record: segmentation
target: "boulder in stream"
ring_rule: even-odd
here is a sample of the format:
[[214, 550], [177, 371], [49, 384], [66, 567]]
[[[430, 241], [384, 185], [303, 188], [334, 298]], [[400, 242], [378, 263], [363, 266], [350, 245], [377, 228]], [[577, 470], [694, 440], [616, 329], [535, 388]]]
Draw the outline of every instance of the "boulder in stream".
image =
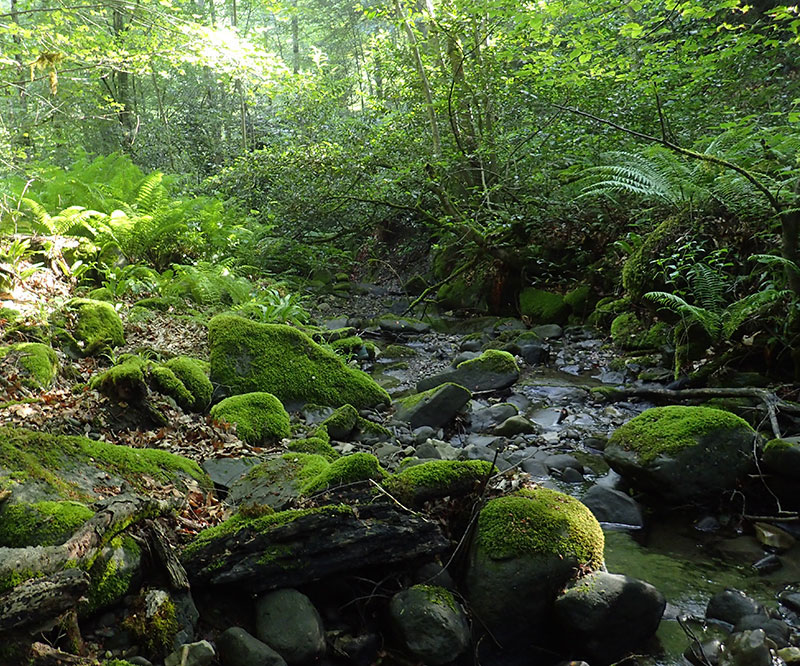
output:
[[679, 406], [668, 406], [649, 409], [617, 429], [610, 438], [604, 454], [609, 465], [637, 489], [656, 495], [669, 502], [675, 504], [714, 498], [721, 492], [735, 487], [737, 481], [752, 465], [752, 451], [758, 435], [747, 422], [730, 412], [703, 407]]
[[454, 369], [420, 380], [417, 385], [417, 391], [425, 391], [445, 383], [453, 383], [458, 384], [474, 392], [499, 390], [510, 387], [519, 379], [519, 369], [512, 355], [504, 351], [491, 349], [484, 352], [478, 357], [461, 363]]
[[397, 400], [396, 419], [407, 422], [412, 429], [427, 426], [437, 428], [445, 425], [469, 402], [471, 395], [469, 390], [460, 385], [448, 382], [425, 391]]

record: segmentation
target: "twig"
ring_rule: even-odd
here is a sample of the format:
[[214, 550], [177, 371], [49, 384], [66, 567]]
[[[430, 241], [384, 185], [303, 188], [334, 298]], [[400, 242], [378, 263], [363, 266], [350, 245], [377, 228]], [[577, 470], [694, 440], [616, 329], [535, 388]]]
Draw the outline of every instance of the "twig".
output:
[[404, 505], [373, 479], [369, 479], [370, 483], [382, 494], [390, 499], [401, 508], [407, 512], [415, 516], [419, 517], [426, 522], [431, 522], [419, 513], [409, 508]]

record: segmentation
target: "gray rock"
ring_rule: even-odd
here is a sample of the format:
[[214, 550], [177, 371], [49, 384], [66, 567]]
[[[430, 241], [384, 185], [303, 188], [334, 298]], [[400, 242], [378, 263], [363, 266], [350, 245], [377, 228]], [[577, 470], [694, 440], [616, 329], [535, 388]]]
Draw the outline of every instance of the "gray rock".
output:
[[286, 662], [280, 655], [267, 645], [250, 634], [241, 627], [231, 627], [221, 634], [217, 640], [217, 645], [222, 666], [286, 666]]
[[683, 654], [686, 659], [695, 666], [717, 666], [722, 648], [722, 642], [718, 639], [714, 638], [702, 642], [699, 646], [692, 642], [686, 649]]
[[216, 654], [212, 645], [207, 641], [203, 640], [195, 643], [184, 644], [177, 650], [166, 657], [164, 662], [165, 666], [209, 666], [212, 662]]
[[712, 596], [707, 605], [706, 612], [706, 618], [725, 622], [731, 625], [737, 625], [744, 617], [759, 614], [766, 617], [766, 612], [762, 605], [739, 590], [728, 588]]
[[429, 426], [421, 426], [423, 427], [415, 428], [413, 432], [416, 442], [420, 444], [426, 441], [430, 438], [436, 436], [436, 430]]
[[582, 656], [606, 663], [616, 661], [653, 634], [657, 630], [666, 605], [663, 595], [650, 584], [627, 576], [597, 571], [582, 578], [556, 599], [554, 606], [554, 613], [563, 634]]
[[644, 525], [641, 509], [638, 504], [628, 495], [620, 491], [603, 486], [595, 485], [583, 496], [582, 501], [592, 512], [599, 522], [619, 524], [640, 528]]
[[506, 438], [498, 435], [490, 435], [470, 434], [466, 440], [466, 445], [485, 447], [501, 450], [504, 449], [507, 444]]
[[556, 474], [556, 476], [566, 483], [574, 484], [583, 482], [584, 478], [582, 473], [572, 467], [568, 467], [561, 471]]
[[770, 618], [762, 614], [758, 614], [744, 616], [734, 625], [733, 633], [739, 633], [747, 630], [762, 629], [768, 638], [773, 641], [778, 648], [782, 648], [788, 646], [791, 632], [790, 626], [782, 620], [774, 618]]
[[236, 481], [249, 471], [252, 467], [258, 464], [262, 460], [256, 457], [244, 457], [240, 458], [210, 458], [204, 461], [202, 465], [203, 469], [209, 476], [215, 485], [227, 489]]
[[477, 358], [481, 355], [479, 351], [461, 351], [453, 360], [451, 363], [451, 367], [457, 367], [460, 363]]
[[395, 594], [390, 603], [390, 616], [394, 629], [408, 651], [417, 658], [432, 666], [438, 666], [452, 662], [467, 649], [470, 641], [469, 627], [465, 613], [449, 591], [440, 587], [419, 585]]
[[179, 590], [173, 592], [171, 596], [176, 612], [176, 618], [179, 628], [174, 640], [176, 648], [183, 644], [189, 643], [194, 640], [196, 630], [200, 615], [190, 591], [186, 590]]
[[300, 488], [297, 476], [297, 464], [289, 460], [280, 457], [269, 460], [251, 468], [246, 474], [232, 485], [228, 494], [227, 501], [234, 506], [255, 503], [269, 506], [277, 511], [283, 510], [300, 496]]
[[456, 585], [451, 575], [442, 565], [437, 562], [430, 562], [421, 566], [415, 573], [414, 579], [421, 585], [431, 585], [445, 588], [449, 590], [456, 590]]
[[376, 323], [382, 331], [395, 335], [417, 335], [429, 332], [431, 328], [430, 324], [410, 318], [397, 316], [398, 317], [382, 317], [378, 319]]
[[416, 449], [416, 457], [423, 459], [441, 459], [441, 454], [434, 444], [429, 440], [419, 445]]
[[424, 391], [445, 383], [451, 382], [465, 387], [471, 391], [481, 391], [498, 390], [507, 388], [514, 384], [519, 377], [519, 370], [512, 356], [505, 352], [494, 350], [488, 350], [475, 359], [463, 362], [453, 370], [446, 371], [419, 381], [417, 385], [417, 391]]
[[474, 433], [477, 432], [485, 432], [489, 430], [493, 427], [518, 414], [518, 410], [515, 406], [508, 403], [499, 403], [488, 407], [473, 409], [470, 419], [470, 431]]
[[399, 458], [403, 450], [400, 446], [388, 443], [382, 443], [373, 448], [373, 453], [381, 462]]
[[437, 428], [445, 425], [466, 405], [471, 396], [469, 391], [462, 386], [452, 383], [448, 383], [397, 401], [396, 419], [409, 423], [412, 429], [426, 425]]
[[459, 345], [459, 351], [464, 352], [475, 352], [480, 353], [485, 340], [478, 339], [474, 339], [463, 340]]
[[786, 441], [784, 445], [777, 445], [773, 444], [767, 447], [763, 455], [763, 465], [765, 470], [771, 473], [797, 481], [800, 480], [800, 444], [794, 442]]
[[538, 337], [544, 340], [549, 339], [560, 339], [563, 335], [563, 331], [562, 327], [556, 324], [546, 324], [544, 325], [537, 326], [531, 329]]
[[533, 459], [527, 459], [521, 463], [521, 468], [532, 477], [537, 478], [545, 478], [549, 474], [547, 466], [541, 461]]
[[268, 645], [284, 658], [289, 665], [310, 663], [322, 656], [325, 651], [325, 635], [320, 615], [307, 596], [294, 589], [281, 589], [264, 595], [257, 600], [255, 623], [257, 637]]
[[494, 428], [493, 433], [507, 437], [513, 437], [520, 434], [536, 434], [539, 430], [538, 426], [522, 415], [516, 415], [510, 417]]
[[550, 471], [557, 470], [562, 472], [568, 468], [574, 469], [582, 474], [583, 472], [583, 465], [575, 457], [568, 454], [554, 454], [546, 457], [543, 461]]
[[494, 463], [497, 468], [501, 472], [511, 468], [511, 464], [501, 456], [493, 449], [487, 447], [470, 444], [459, 452], [459, 460], [482, 460]]
[[779, 601], [786, 607], [796, 612], [800, 613], [800, 592], [791, 590], [785, 590], [780, 592], [778, 596]]
[[731, 634], [724, 642], [719, 661], [719, 666], [771, 666], [773, 662], [769, 643], [765, 632], [761, 629]]

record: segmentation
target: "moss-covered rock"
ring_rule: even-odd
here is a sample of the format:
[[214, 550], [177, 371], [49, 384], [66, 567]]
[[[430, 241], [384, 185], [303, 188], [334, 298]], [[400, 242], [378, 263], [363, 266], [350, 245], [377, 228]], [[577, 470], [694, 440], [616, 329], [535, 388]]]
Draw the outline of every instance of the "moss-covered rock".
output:
[[376, 358], [378, 350], [375, 344], [369, 341], [365, 341], [361, 338], [357, 336], [351, 336], [333, 341], [329, 343], [329, 347], [336, 353], [346, 357], [354, 357], [372, 360]]
[[54, 326], [62, 332], [56, 336], [65, 343], [65, 348], [69, 353], [79, 356], [90, 356], [110, 347], [122, 346], [125, 341], [123, 324], [112, 304], [103, 301], [75, 298], [65, 304], [62, 311], [54, 316]]
[[592, 296], [592, 292], [589, 285], [580, 285], [568, 292], [564, 296], [564, 302], [569, 306], [572, 313], [582, 320], [589, 314], [590, 302]]
[[537, 636], [557, 594], [576, 574], [577, 568], [598, 569], [603, 565], [604, 536], [601, 527], [587, 507], [577, 500], [559, 492], [544, 487], [490, 500], [479, 515], [476, 533], [471, 548], [466, 580], [468, 598], [474, 610], [495, 636], [510, 643]]
[[473, 392], [504, 389], [514, 384], [519, 379], [519, 369], [512, 354], [506, 351], [489, 349], [476, 358], [464, 361], [458, 364], [454, 370], [446, 371], [419, 381], [417, 385], [417, 391], [424, 391], [446, 383], [453, 383], [464, 387]]
[[59, 362], [55, 351], [48, 345], [40, 343], [19, 343], [6, 347], [0, 347], [0, 358], [3, 364], [10, 364], [21, 374], [24, 384], [33, 389], [42, 389], [51, 387], [59, 370]]
[[470, 391], [460, 385], [448, 382], [427, 390], [401, 399], [396, 402], [396, 419], [407, 422], [412, 429], [427, 425], [436, 428], [444, 426], [468, 403], [471, 397]]
[[190, 409], [199, 412], [203, 412], [210, 402], [213, 394], [213, 388], [203, 361], [185, 356], [180, 356], [168, 360], [164, 365], [177, 377], [191, 396]]
[[68, 539], [74, 531], [94, 515], [93, 511], [84, 504], [73, 501], [45, 501], [30, 503], [25, 502], [0, 505], [0, 546], [14, 548], [33, 546], [50, 546], [62, 543]]
[[618, 315], [631, 310], [631, 301], [627, 298], [618, 298], [615, 296], [601, 298], [597, 303], [593, 311], [586, 320], [588, 324], [604, 330], [609, 330], [614, 318]]
[[109, 288], [105, 287], [102, 287], [91, 290], [87, 295], [87, 298], [92, 300], [103, 301], [112, 303], [116, 300], [113, 293]]
[[792, 442], [780, 439], [772, 439], [765, 445], [762, 458], [764, 469], [769, 472], [776, 475], [797, 481], [800, 480], [800, 443], [796, 442]]
[[571, 308], [565, 301], [562, 295], [536, 288], [530, 287], [520, 291], [520, 314], [535, 324], [562, 324], [566, 323]]
[[374, 480], [379, 481], [385, 477], [386, 473], [381, 467], [377, 458], [371, 454], [365, 453], [356, 453], [336, 459], [331, 463], [320, 473], [307, 481], [302, 488], [305, 495], [321, 491], [331, 487], [347, 485], [361, 481]]
[[356, 427], [360, 418], [357, 410], [353, 406], [348, 404], [340, 407], [330, 416], [323, 421], [315, 434], [319, 437], [326, 437], [336, 440], [346, 440], [352, 433]]
[[410, 358], [416, 356], [417, 352], [413, 349], [407, 346], [403, 345], [392, 344], [383, 349], [382, 356], [385, 358]]
[[145, 374], [148, 363], [143, 359], [134, 355], [123, 355], [117, 364], [100, 374], [93, 377], [89, 383], [90, 387], [115, 400], [135, 404], [140, 402], [146, 394], [147, 390], [146, 376]]
[[148, 364], [147, 369], [151, 381], [156, 390], [165, 395], [172, 397], [180, 407], [186, 410], [190, 409], [194, 403], [194, 397], [184, 384], [171, 369], [163, 365]]
[[635, 486], [675, 503], [715, 497], [724, 490], [734, 488], [738, 479], [745, 473], [752, 463], [752, 453], [757, 434], [746, 421], [729, 412], [704, 407], [669, 406], [649, 409], [616, 430], [610, 438], [604, 454], [608, 464]]
[[611, 324], [611, 335], [614, 342], [617, 346], [625, 350], [640, 351], [656, 350], [669, 344], [670, 336], [670, 328], [665, 322], [657, 322], [648, 327], [641, 323], [635, 313], [629, 312], [618, 315]]
[[55, 435], [18, 428], [0, 427], [0, 484], [12, 491], [12, 497], [19, 496], [27, 501], [57, 500], [70, 499], [85, 502], [99, 497], [97, 487], [120, 485], [126, 481], [135, 489], [147, 490], [150, 480], [162, 483], [171, 483], [182, 489], [187, 489], [187, 480], [192, 479], [207, 488], [212, 484], [196, 462], [162, 450], [133, 448], [101, 442], [78, 436]]
[[348, 367], [339, 356], [315, 343], [310, 337], [291, 327], [283, 325], [259, 324], [233, 315], [218, 315], [209, 322], [209, 340], [212, 381], [223, 386], [232, 393], [270, 392], [285, 404], [312, 402], [339, 407], [348, 403], [359, 408], [389, 403], [389, 395], [365, 373]]
[[315, 454], [324, 457], [329, 463], [341, 456], [331, 445], [327, 440], [320, 437], [309, 437], [302, 439], [290, 442], [287, 448], [291, 451], [299, 453]]
[[386, 479], [383, 485], [390, 493], [405, 503], [419, 505], [427, 501], [448, 496], [458, 496], [468, 494], [487, 481], [494, 471], [492, 464], [481, 460], [458, 461], [444, 460], [435, 460], [410, 467]]
[[129, 536], [117, 536], [110, 541], [109, 545], [104, 548], [89, 570], [89, 574], [91, 582], [88, 594], [88, 605], [85, 612], [90, 614], [113, 605], [123, 599], [132, 589], [137, 580], [141, 577], [142, 555], [141, 549], [135, 540]]
[[176, 648], [175, 639], [180, 629], [175, 603], [167, 592], [163, 590], [154, 589], [143, 591], [134, 603], [132, 613], [122, 622], [122, 627], [131, 632], [150, 658], [162, 659]]
[[665, 285], [657, 273], [654, 260], [663, 257], [666, 251], [684, 230], [684, 226], [678, 218], [669, 218], [660, 224], [646, 237], [642, 243], [628, 258], [623, 266], [622, 275], [623, 285], [629, 297], [635, 302], [640, 302], [646, 292], [663, 289]]
[[449, 281], [440, 287], [435, 295], [438, 307], [443, 310], [455, 310], [486, 311], [487, 307], [486, 298], [486, 283], [475, 276], [470, 276], [469, 279], [462, 277], [458, 277]]
[[238, 435], [242, 440], [251, 445], [266, 445], [273, 444], [291, 435], [289, 416], [282, 404], [274, 395], [263, 392], [254, 392], [229, 397], [214, 406], [210, 412], [212, 418], [236, 424], [236, 430]]

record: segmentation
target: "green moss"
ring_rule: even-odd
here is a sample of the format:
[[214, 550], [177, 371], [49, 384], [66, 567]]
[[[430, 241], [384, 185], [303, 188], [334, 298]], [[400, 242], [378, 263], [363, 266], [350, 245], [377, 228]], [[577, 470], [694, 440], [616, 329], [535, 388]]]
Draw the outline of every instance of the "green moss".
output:
[[8, 323], [14, 323], [19, 317], [21, 313], [17, 310], [12, 308], [4, 307], [0, 307], [0, 322], [4, 321]]
[[359, 421], [359, 414], [354, 406], [347, 404], [336, 409], [328, 418], [323, 421], [317, 429], [315, 435], [328, 441], [332, 438], [339, 440], [345, 439], [352, 433]]
[[335, 340], [328, 343], [330, 348], [334, 351], [342, 355], [356, 355], [365, 345], [363, 339], [357, 336], [352, 336]]
[[19, 343], [6, 347], [0, 348], [0, 358], [5, 358], [16, 366], [25, 376], [24, 383], [31, 388], [50, 388], [57, 374], [59, 366], [58, 358], [54, 350], [48, 345], [40, 343]]
[[796, 445], [791, 442], [785, 440], [779, 439], [773, 439], [768, 441], [764, 447], [764, 452], [770, 451], [783, 450], [787, 450], [792, 448]]
[[110, 289], [106, 287], [100, 287], [92, 290], [87, 294], [87, 298], [93, 300], [109, 302], [113, 303], [115, 299], [114, 295]]
[[68, 328], [84, 355], [89, 355], [107, 346], [121, 346], [125, 342], [123, 324], [118, 314], [112, 305], [106, 302], [80, 298], [67, 301], [65, 308], [75, 320], [68, 324]]
[[114, 399], [126, 401], [137, 401], [143, 397], [146, 388], [145, 373], [147, 362], [137, 356], [128, 355], [121, 358], [119, 363], [102, 373], [91, 378], [88, 386]]
[[682, 230], [682, 226], [678, 218], [669, 218], [660, 224], [646, 237], [642, 243], [627, 259], [622, 269], [622, 283], [629, 296], [638, 303], [644, 294], [649, 291], [657, 290], [662, 286], [656, 279], [656, 268], [653, 261], [665, 255], [664, 253], [674, 241]]
[[576, 499], [554, 490], [543, 488], [538, 488], [490, 500], [478, 516], [478, 545], [493, 559], [505, 559], [518, 556], [548, 554], [576, 559], [580, 563], [596, 569], [603, 565], [604, 537], [601, 527], [588, 508]]
[[168, 311], [175, 303], [175, 302], [169, 299], [161, 297], [155, 297], [153, 298], [147, 298], [137, 301], [133, 306], [164, 312]]
[[625, 393], [616, 388], [608, 386], [600, 386], [598, 387], [594, 387], [590, 389], [590, 394], [593, 399], [599, 402], [611, 402], [620, 398]]
[[350, 455], [341, 457], [329, 464], [326, 469], [303, 484], [302, 489], [304, 494], [315, 493], [331, 487], [340, 486], [371, 479], [380, 480], [386, 475], [375, 456], [365, 453], [355, 453]]
[[472, 275], [467, 278], [459, 277], [449, 281], [440, 287], [437, 291], [436, 297], [438, 306], [445, 309], [485, 310], [486, 306], [485, 292], [487, 287], [483, 281]]
[[416, 356], [417, 352], [411, 348], [403, 345], [391, 344], [386, 347], [383, 351], [383, 357], [390, 358], [408, 358]]
[[140, 597], [134, 612], [123, 621], [122, 626], [133, 634], [151, 657], [162, 657], [172, 651], [174, 639], [180, 628], [174, 603], [171, 599], [164, 600], [152, 614], [146, 609], [144, 599]]
[[282, 404], [274, 395], [264, 392], [254, 392], [233, 396], [225, 399], [213, 407], [210, 412], [212, 418], [236, 424], [238, 436], [247, 443], [253, 445], [273, 444], [283, 438], [288, 438], [291, 434], [289, 416]]
[[25, 570], [16, 571], [0, 577], [0, 594], [14, 588], [15, 587], [28, 580], [45, 577], [43, 573], [39, 571]]
[[219, 525], [204, 530], [184, 549], [184, 558], [190, 558], [197, 552], [215, 540], [237, 534], [241, 531], [246, 530], [258, 533], [268, 532], [274, 529], [290, 523], [300, 518], [310, 515], [320, 514], [332, 516], [349, 516], [354, 514], [352, 508], [344, 504], [338, 504], [299, 510], [299, 509], [288, 510], [254, 518], [247, 517], [238, 513]]
[[452, 592], [444, 587], [418, 584], [413, 586], [411, 590], [419, 590], [425, 594], [429, 602], [437, 605], [446, 607], [455, 612], [460, 611]]
[[599, 300], [596, 305], [594, 310], [587, 320], [588, 324], [604, 329], [608, 329], [616, 316], [631, 309], [631, 301], [627, 298], [618, 298], [614, 296], [610, 296]]
[[670, 330], [668, 325], [662, 322], [658, 322], [646, 329], [634, 313], [629, 312], [618, 315], [611, 324], [611, 335], [615, 344], [624, 350], [649, 350], [658, 349], [668, 343]]
[[520, 314], [529, 318], [532, 323], [541, 324], [562, 324], [566, 322], [569, 312], [569, 307], [565, 302], [563, 297], [559, 294], [531, 287], [522, 290], [520, 294]]
[[93, 511], [83, 504], [72, 501], [42, 501], [34, 503], [3, 504], [0, 508], [0, 546], [12, 548], [34, 546], [49, 546], [61, 544], [73, 534], [74, 530], [81, 526], [94, 515]]
[[570, 308], [573, 313], [582, 317], [586, 315], [591, 293], [591, 289], [589, 285], [580, 285], [564, 295], [564, 301]]
[[703, 407], [681, 406], [667, 406], [648, 409], [616, 430], [609, 439], [609, 443], [617, 444], [623, 449], [636, 452], [643, 462], [651, 462], [660, 455], [671, 455], [696, 444], [699, 439], [716, 431], [743, 428], [752, 431], [750, 425], [741, 418], [730, 412]]
[[340, 457], [340, 454], [332, 447], [328, 441], [319, 437], [311, 437], [294, 441], [289, 444], [287, 448], [291, 451], [301, 453], [315, 454], [321, 456], [330, 462]]
[[401, 500], [409, 502], [424, 501], [437, 497], [464, 494], [474, 489], [476, 483], [487, 480], [494, 470], [493, 466], [490, 462], [480, 460], [456, 461], [435, 460], [410, 467], [388, 478], [383, 484], [386, 489]]
[[218, 315], [209, 322], [209, 338], [212, 381], [225, 386], [234, 393], [267, 391], [283, 402], [314, 402], [327, 405], [338, 406], [349, 403], [359, 408], [390, 403], [389, 395], [365, 373], [346, 366], [338, 355], [316, 344], [311, 338], [290, 326], [255, 323], [239, 317], [228, 315]]
[[97, 559], [89, 570], [91, 584], [87, 595], [88, 599], [88, 605], [86, 612], [90, 614], [98, 610], [112, 605], [122, 599], [130, 590], [136, 571], [135, 567], [124, 567], [122, 560], [126, 557], [137, 561], [141, 556], [141, 549], [134, 539], [129, 536], [118, 536], [111, 540], [109, 545], [111, 552], [106, 556], [102, 556]]
[[213, 387], [208, 377], [204, 361], [186, 356], [180, 356], [168, 360], [164, 365], [174, 373], [191, 395], [192, 399], [190, 407], [193, 411], [203, 412], [212, 399]]
[[182, 409], [190, 410], [194, 402], [194, 397], [181, 381], [170, 368], [162, 365], [150, 365], [148, 368], [148, 374], [156, 389], [163, 394], [172, 397]]
[[211, 482], [195, 461], [164, 451], [152, 449], [138, 449], [101, 442], [78, 436], [55, 435], [18, 428], [0, 427], [0, 468], [24, 473], [49, 485], [65, 498], [87, 499], [86, 494], [77, 491], [75, 485], [64, 482], [59, 473], [78, 462], [91, 465], [128, 481], [136, 488], [145, 490], [144, 476], [163, 483], [175, 482], [176, 475], [183, 474], [196, 480], [206, 487], [210, 487]]
[[509, 374], [518, 373], [519, 369], [513, 355], [506, 351], [492, 349], [488, 349], [482, 353], [479, 357], [458, 363], [457, 369], [465, 369], [476, 368], [483, 372], [502, 374]]

